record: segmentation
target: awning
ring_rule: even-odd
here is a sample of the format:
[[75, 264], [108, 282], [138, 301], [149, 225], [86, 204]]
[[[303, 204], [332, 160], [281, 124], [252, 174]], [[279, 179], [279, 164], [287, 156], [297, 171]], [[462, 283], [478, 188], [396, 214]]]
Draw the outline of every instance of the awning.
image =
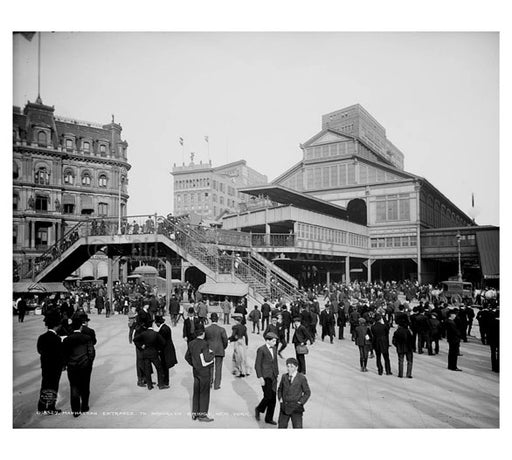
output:
[[81, 209], [83, 210], [85, 209], [90, 210], [94, 210], [92, 196], [82, 195], [81, 198]]
[[499, 254], [499, 228], [490, 230], [480, 231], [476, 231], [476, 238], [479, 254], [482, 273], [484, 279], [499, 279], [500, 275]]
[[217, 283], [212, 282], [208, 282], [199, 286], [198, 291], [203, 294], [223, 295], [228, 296], [235, 296], [240, 297], [248, 294], [248, 287], [246, 284], [238, 283], [225, 283], [221, 282]]
[[17, 282], [13, 283], [13, 293], [26, 293], [39, 294], [48, 293], [65, 292], [69, 292], [67, 288], [60, 282], [52, 282], [40, 283], [29, 281], [31, 282]]
[[63, 194], [62, 197], [62, 204], [69, 204], [74, 205], [75, 203], [75, 195], [69, 194]]

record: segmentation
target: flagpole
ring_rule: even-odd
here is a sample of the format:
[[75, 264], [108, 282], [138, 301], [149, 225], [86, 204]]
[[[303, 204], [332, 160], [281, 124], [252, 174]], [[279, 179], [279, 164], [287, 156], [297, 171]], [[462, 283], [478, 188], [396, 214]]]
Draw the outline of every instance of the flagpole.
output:
[[42, 102], [40, 95], [40, 83], [41, 63], [41, 32], [38, 32], [38, 91], [37, 102], [41, 104]]

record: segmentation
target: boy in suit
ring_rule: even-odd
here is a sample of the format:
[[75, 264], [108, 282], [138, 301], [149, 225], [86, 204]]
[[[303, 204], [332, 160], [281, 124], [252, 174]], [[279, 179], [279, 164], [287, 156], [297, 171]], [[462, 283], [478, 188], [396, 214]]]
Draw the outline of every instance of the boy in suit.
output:
[[265, 344], [258, 348], [255, 363], [255, 370], [257, 377], [260, 381], [263, 391], [263, 398], [259, 404], [255, 409], [255, 416], [256, 420], [260, 421], [260, 413], [266, 412], [265, 417], [265, 422], [272, 425], [277, 425], [273, 418], [276, 402], [276, 396], [278, 373], [277, 350], [276, 345], [278, 337], [274, 332], [268, 332], [265, 336]]
[[278, 423], [278, 429], [287, 429], [291, 417], [293, 428], [303, 428], [303, 419], [304, 405], [310, 397], [311, 392], [305, 375], [298, 372], [298, 361], [294, 358], [287, 358], [286, 363], [288, 372], [282, 376], [278, 391], [278, 398], [281, 405]]

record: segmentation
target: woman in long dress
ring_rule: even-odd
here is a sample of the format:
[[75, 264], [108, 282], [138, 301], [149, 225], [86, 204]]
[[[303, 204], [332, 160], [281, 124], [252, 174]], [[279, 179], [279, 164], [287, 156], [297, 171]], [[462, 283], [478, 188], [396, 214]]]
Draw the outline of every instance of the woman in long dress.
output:
[[244, 377], [250, 374], [250, 368], [247, 362], [247, 354], [248, 338], [246, 326], [242, 324], [242, 315], [234, 315], [231, 317], [235, 320], [235, 324], [232, 328], [232, 334], [229, 341], [234, 343], [233, 360], [233, 374], [237, 377]]

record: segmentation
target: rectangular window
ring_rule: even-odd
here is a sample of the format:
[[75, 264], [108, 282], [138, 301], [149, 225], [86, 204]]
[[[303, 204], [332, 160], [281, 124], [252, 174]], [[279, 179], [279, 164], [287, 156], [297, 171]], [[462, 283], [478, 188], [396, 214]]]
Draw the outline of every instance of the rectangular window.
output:
[[410, 203], [409, 196], [407, 195], [399, 195], [399, 202], [400, 214], [399, 219], [402, 220], [409, 220], [410, 218]]
[[338, 166], [336, 165], [330, 167], [330, 186], [333, 187], [337, 187], [338, 185]]
[[362, 184], [366, 184], [368, 180], [368, 169], [367, 165], [360, 164], [359, 167], [359, 183]]
[[17, 244], [18, 230], [18, 226], [16, 225], [14, 226], [13, 227], [13, 245], [15, 246]]
[[63, 207], [63, 213], [66, 214], [73, 214], [74, 212], [74, 204], [64, 204]]
[[322, 188], [329, 188], [330, 186], [330, 180], [329, 171], [329, 167], [323, 167], [322, 170]]
[[349, 164], [347, 170], [347, 180], [348, 184], [355, 184], [355, 165], [353, 164]]
[[13, 210], [17, 210], [18, 208], [18, 206], [19, 198], [17, 194], [14, 194], [13, 197]]
[[378, 247], [380, 248], [384, 248], [385, 246], [385, 239], [383, 238], [378, 238]]
[[376, 181], [379, 182], [384, 182], [385, 180], [385, 173], [384, 171], [380, 169], [376, 169]]
[[44, 227], [37, 228], [35, 242], [36, 246], [47, 246], [48, 244], [48, 228]]
[[387, 220], [389, 221], [393, 221], [398, 220], [398, 200], [396, 199], [396, 195], [391, 195], [387, 197], [387, 207], [386, 205], [387, 213]]
[[340, 186], [344, 186], [347, 184], [346, 171], [346, 164], [340, 164], [339, 167], [339, 184]]
[[369, 166], [368, 167], [368, 182], [369, 184], [377, 182], [376, 181], [376, 171], [375, 167]]
[[386, 247], [393, 247], [393, 238], [391, 237], [386, 237]]
[[48, 209], [48, 197], [44, 196], [36, 196], [36, 201], [35, 206], [37, 211], [47, 211]]
[[98, 215], [101, 216], [107, 216], [108, 214], [108, 204], [106, 203], [99, 203], [98, 206]]
[[416, 236], [411, 236], [410, 239], [410, 246], [414, 247], [415, 246], [417, 245]]
[[386, 220], [386, 201], [384, 200], [380, 200], [376, 202], [376, 222], [385, 222]]
[[400, 242], [401, 244], [401, 238], [399, 237], [393, 237], [393, 246], [395, 247], [399, 247], [401, 246]]
[[313, 188], [316, 189], [321, 188], [321, 168], [319, 167], [315, 168], [314, 169], [314, 184]]

